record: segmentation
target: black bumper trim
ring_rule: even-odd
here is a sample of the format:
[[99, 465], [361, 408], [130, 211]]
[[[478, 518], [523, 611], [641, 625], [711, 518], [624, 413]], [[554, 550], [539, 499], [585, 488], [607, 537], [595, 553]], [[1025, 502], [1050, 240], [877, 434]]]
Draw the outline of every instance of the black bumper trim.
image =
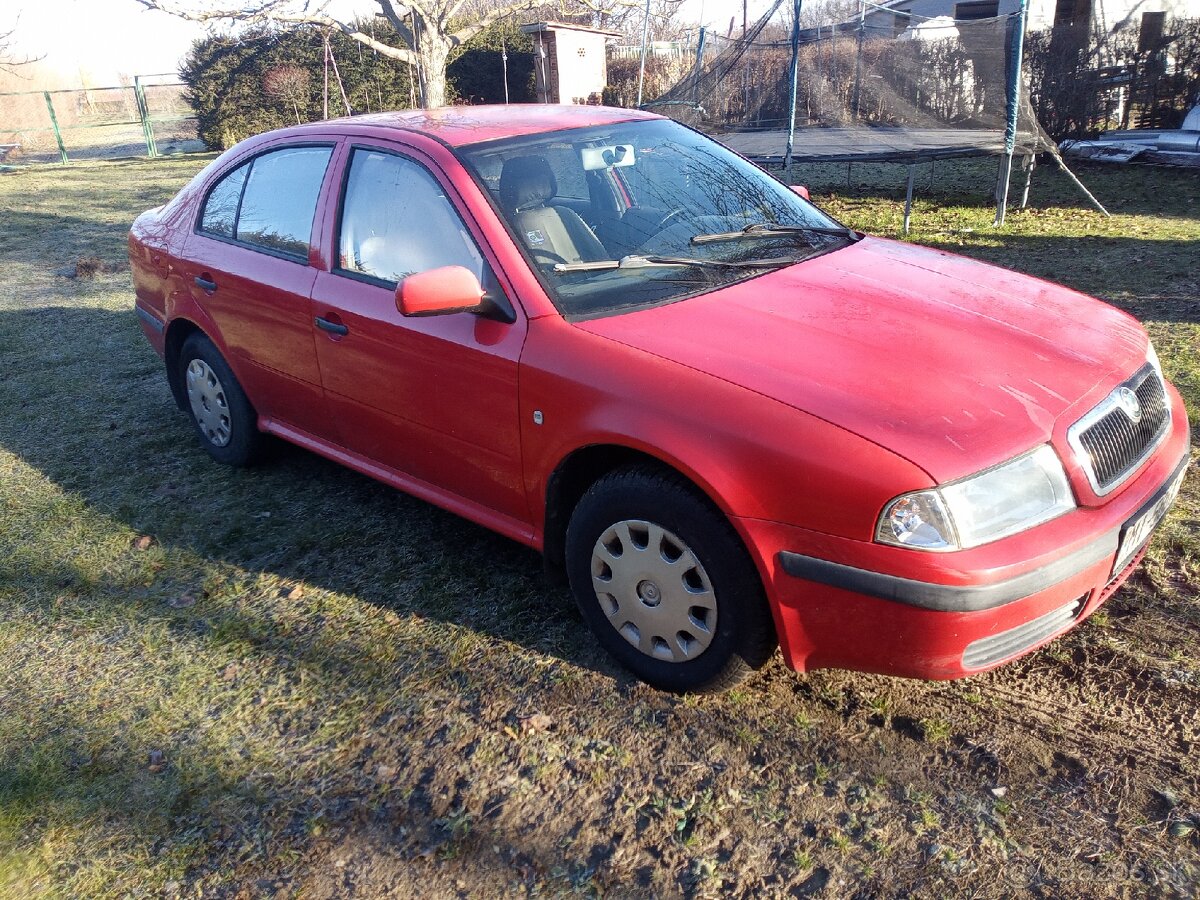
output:
[[164, 331], [165, 323], [161, 321], [146, 310], [139, 306], [135, 306], [135, 312], [140, 319], [148, 324], [160, 334]]
[[1043, 567], [1007, 580], [985, 585], [956, 586], [931, 583], [870, 571], [785, 551], [780, 551], [779, 558], [784, 571], [789, 575], [841, 589], [936, 611], [963, 612], [986, 610], [1018, 600], [1046, 589], [1115, 554], [1118, 543], [1118, 529], [1109, 533], [1063, 558]]
[[[991, 609], [1029, 596], [1052, 587], [1116, 553], [1123, 524], [1085, 546], [1050, 564], [1007, 580], [985, 585], [956, 586], [931, 583], [875, 572], [786, 551], [778, 552], [779, 563], [788, 575], [841, 589], [936, 611], [969, 612]], [[1149, 499], [1142, 504], [1125, 522], [1132, 521], [1153, 506], [1190, 461], [1190, 449]]]

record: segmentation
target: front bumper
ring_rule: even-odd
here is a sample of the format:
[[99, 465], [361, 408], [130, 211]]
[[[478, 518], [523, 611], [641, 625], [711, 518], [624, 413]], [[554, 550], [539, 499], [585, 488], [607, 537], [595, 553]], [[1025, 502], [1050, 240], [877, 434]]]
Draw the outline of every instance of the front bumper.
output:
[[1164, 512], [1165, 497], [1187, 469], [1190, 446], [1186, 415], [1178, 398], [1176, 425], [1150, 462], [1119, 495], [1099, 508], [1083, 509], [996, 544], [952, 554], [929, 554], [855, 542], [759, 520], [741, 520], [763, 568], [785, 660], [795, 669], [841, 668], [926, 679], [952, 679], [984, 671], [1036, 649], [1090, 615], [1126, 580], [1145, 554], [1144, 544], [1118, 572], [1112, 571], [1127, 523]]

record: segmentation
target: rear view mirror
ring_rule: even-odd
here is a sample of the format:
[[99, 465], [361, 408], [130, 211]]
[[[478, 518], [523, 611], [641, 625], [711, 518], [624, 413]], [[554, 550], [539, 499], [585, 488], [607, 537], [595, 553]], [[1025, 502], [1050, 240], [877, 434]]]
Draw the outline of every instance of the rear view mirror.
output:
[[411, 275], [401, 280], [396, 289], [396, 302], [398, 310], [405, 316], [428, 316], [480, 310], [484, 292], [477, 277], [469, 270], [461, 266], [444, 266]]
[[580, 150], [582, 166], [585, 171], [591, 171], [609, 168], [630, 166], [635, 164], [635, 153], [633, 144], [623, 144], [603, 147], [588, 147]]
[[799, 196], [806, 200], [811, 200], [808, 188], [802, 185], [791, 185], [791, 190]]

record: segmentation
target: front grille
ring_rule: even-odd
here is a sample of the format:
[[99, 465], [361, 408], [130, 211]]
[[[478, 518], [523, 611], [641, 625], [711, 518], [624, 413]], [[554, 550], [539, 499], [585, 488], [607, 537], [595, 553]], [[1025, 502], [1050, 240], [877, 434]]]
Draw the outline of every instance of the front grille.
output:
[[966, 647], [962, 659], [962, 666], [967, 669], [977, 669], [1011, 657], [1035, 645], [1069, 626], [1083, 608], [1087, 594], [1074, 601], [1007, 631], [974, 641]]
[[1138, 468], [1149, 455], [1168, 429], [1170, 422], [1170, 410], [1162, 381], [1153, 367], [1148, 364], [1116, 388], [1098, 405], [1069, 429], [1068, 438], [1078, 456], [1097, 495], [1103, 495], [1113, 490]]

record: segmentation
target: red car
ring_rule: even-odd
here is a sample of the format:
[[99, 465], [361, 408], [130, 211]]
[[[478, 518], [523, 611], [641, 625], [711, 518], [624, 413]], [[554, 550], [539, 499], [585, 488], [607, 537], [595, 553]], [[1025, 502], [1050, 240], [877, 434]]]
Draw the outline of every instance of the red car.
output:
[[168, 204], [138, 217], [129, 236], [138, 317], [205, 449], [218, 461], [243, 466], [274, 434], [541, 550], [550, 569], [564, 572], [586, 620], [611, 655], [648, 683], [673, 691], [721, 689], [769, 659], [777, 643], [794, 670], [836, 667], [940, 680], [980, 672], [1035, 649], [1091, 614], [1128, 576], [1177, 492], [1189, 457], [1188, 417], [1136, 319], [1068, 289], [941, 252], [861, 235], [842, 226], [783, 184], [706, 137], [667, 119], [623, 109], [508, 105], [395, 113], [301, 126], [256, 136], [218, 157]]

